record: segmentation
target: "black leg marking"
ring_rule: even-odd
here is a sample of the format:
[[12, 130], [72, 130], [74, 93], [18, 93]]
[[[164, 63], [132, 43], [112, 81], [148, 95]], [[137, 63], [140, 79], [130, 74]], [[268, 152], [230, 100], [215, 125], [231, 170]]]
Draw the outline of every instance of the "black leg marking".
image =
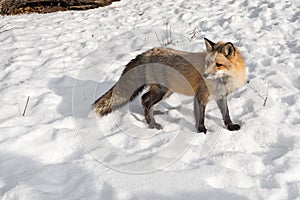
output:
[[194, 100], [194, 109], [196, 121], [196, 124], [197, 130], [200, 134], [202, 131], [205, 135], [207, 131], [207, 130], [204, 124], [205, 116], [205, 109], [206, 105], [204, 105], [200, 102], [199, 101], [197, 97], [195, 97]]
[[238, 124], [233, 124], [230, 117], [229, 112], [227, 101], [227, 99], [228, 98], [224, 97], [221, 99], [216, 100], [216, 102], [220, 110], [221, 111], [225, 126], [226, 126], [228, 130], [233, 131], [239, 130], [240, 129], [240, 125]]

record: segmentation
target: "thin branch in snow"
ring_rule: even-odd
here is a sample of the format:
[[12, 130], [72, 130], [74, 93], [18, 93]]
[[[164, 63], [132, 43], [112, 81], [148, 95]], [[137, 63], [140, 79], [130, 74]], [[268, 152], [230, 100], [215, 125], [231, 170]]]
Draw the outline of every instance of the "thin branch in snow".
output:
[[28, 95], [25, 107], [22, 115], [25, 116], [25, 115], [29, 101], [30, 97]]
[[155, 33], [156, 37], [158, 41], [159, 42], [161, 47], [163, 47], [163, 45], [158, 36], [156, 32]]
[[187, 33], [192, 36], [190, 36], [190, 41], [195, 38], [196, 38], [197, 34], [201, 32], [199, 29], [196, 28], [192, 31], [191, 31]]
[[263, 106], [266, 106], [267, 98], [268, 100], [269, 87], [269, 81], [267, 84], [267, 91], [266, 96], [264, 100]]
[[168, 24], [168, 21], [166, 24], [166, 39], [165, 46], [172, 44], [172, 38], [171, 25]]
[[269, 81], [267, 84], [267, 89], [265, 97], [262, 93], [261, 95], [261, 92], [256, 89], [252, 84], [249, 84], [251, 89], [252, 89], [255, 94], [263, 100], [263, 106], [266, 106], [267, 98], [268, 100], [269, 86]]

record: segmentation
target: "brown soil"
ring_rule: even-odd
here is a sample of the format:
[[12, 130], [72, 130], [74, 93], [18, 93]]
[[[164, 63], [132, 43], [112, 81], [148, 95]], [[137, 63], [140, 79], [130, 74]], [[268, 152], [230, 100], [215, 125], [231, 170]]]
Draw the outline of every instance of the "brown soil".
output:
[[74, 0], [72, 3], [68, 3], [68, 1], [62, 0], [26, 0], [28, 1], [24, 3], [20, 3], [16, 5], [15, 4], [10, 5], [10, 3], [1, 3], [4, 5], [0, 5], [0, 11], [2, 15], [15, 15], [19, 14], [40, 13], [48, 13], [60, 11], [77, 10], [85, 10], [92, 9], [105, 6], [110, 4], [115, 1], [121, 1], [119, 0], [77, 0], [79, 1]]

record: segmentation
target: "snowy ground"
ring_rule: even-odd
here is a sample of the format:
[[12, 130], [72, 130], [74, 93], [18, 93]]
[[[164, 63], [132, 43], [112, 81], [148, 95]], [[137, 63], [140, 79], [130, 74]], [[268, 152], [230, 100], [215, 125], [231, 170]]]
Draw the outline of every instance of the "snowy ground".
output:
[[[124, 200], [145, 199], [173, 200], [202, 199], [300, 199], [300, 52], [300, 3], [295, 1], [225, 1], [169, 0], [163, 1], [153, 0], [149, 2], [122, 0], [107, 7], [81, 12], [64, 12], [41, 15], [4, 16], [0, 18], [0, 81], [0, 104], [0, 196], [2, 200], [21, 199], [101, 199], [105, 200], [120, 199]], [[175, 94], [157, 107], [162, 112], [156, 116], [165, 128], [161, 131], [149, 130], [145, 124], [139, 98], [118, 112], [101, 119], [96, 119], [88, 115], [89, 105], [117, 80], [125, 64], [139, 53], [154, 46], [160, 46], [156, 34], [163, 44], [166, 40], [166, 23], [171, 24], [172, 42], [168, 47], [189, 51], [204, 51], [203, 36], [215, 41], [221, 40], [233, 42], [240, 48], [247, 62], [249, 84], [229, 97], [229, 104], [233, 120], [243, 125], [239, 132], [230, 132], [224, 129], [218, 109], [212, 101], [208, 107], [206, 125], [209, 130], [207, 135], [195, 134], [193, 111], [193, 99]], [[22, 116], [28, 95], [30, 98], [26, 114]], [[266, 95], [268, 101], [263, 105]]]

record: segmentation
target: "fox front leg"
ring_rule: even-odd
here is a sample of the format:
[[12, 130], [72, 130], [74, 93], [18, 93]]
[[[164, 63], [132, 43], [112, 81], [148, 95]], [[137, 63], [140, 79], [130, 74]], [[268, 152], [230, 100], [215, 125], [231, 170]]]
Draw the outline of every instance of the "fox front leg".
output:
[[223, 97], [221, 99], [217, 99], [216, 102], [222, 114], [223, 119], [224, 123], [228, 130], [233, 131], [239, 130], [241, 125], [232, 123], [229, 113], [229, 111], [227, 101], [227, 97], [225, 96]]
[[196, 122], [196, 126], [197, 130], [200, 134], [202, 131], [205, 135], [207, 131], [207, 130], [204, 124], [205, 114], [205, 109], [206, 105], [204, 105], [199, 101], [197, 97], [195, 97], [194, 100], [194, 111]]

